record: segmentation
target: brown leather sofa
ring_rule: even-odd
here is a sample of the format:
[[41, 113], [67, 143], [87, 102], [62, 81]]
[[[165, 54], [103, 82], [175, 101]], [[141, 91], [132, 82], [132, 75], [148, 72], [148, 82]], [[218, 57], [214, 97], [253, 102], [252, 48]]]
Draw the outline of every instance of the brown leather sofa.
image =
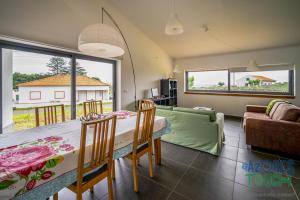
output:
[[293, 105], [281, 102], [274, 105], [269, 115], [266, 114], [266, 106], [260, 106], [248, 105], [246, 111], [244, 115], [244, 120], [243, 124], [246, 135], [246, 144], [249, 145], [273, 150], [293, 155], [300, 155], [300, 108]]

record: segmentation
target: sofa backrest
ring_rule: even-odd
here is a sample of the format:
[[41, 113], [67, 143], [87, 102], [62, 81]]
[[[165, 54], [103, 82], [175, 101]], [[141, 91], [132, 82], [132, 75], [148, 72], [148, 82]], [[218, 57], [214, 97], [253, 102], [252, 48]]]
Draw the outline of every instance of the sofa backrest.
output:
[[156, 105], [154, 106], [158, 109], [167, 110], [171, 110], [172, 111], [173, 110], [173, 106], [168, 106], [160, 105]]
[[201, 110], [203, 109], [196, 110], [191, 108], [175, 107], [174, 106], [173, 111], [182, 112], [189, 113], [198, 114], [205, 115], [209, 116], [210, 121], [216, 121], [216, 114], [215, 110]]
[[282, 103], [278, 105], [277, 109], [276, 109], [271, 117], [274, 120], [279, 120], [290, 121], [297, 122], [300, 116], [300, 108], [294, 105], [285, 103]]

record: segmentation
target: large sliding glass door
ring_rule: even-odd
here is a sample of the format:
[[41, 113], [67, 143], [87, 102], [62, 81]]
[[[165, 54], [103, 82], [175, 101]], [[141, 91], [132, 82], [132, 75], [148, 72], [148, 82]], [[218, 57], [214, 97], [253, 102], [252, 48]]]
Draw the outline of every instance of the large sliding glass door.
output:
[[78, 119], [83, 113], [83, 107], [82, 103], [86, 101], [95, 100], [101, 100], [103, 104], [103, 112], [105, 113], [113, 111], [114, 87], [114, 65], [111, 63], [106, 63], [98, 61], [83, 59], [76, 59], [76, 106], [77, 104], [76, 111], [76, 115]]
[[[71, 59], [67, 57], [55, 56], [38, 53], [8, 49], [3, 48], [2, 61], [3, 80], [2, 78], [3, 88], [3, 132], [11, 132], [35, 127], [35, 108], [45, 106], [61, 104], [65, 104], [65, 114], [66, 120], [71, 120], [71, 114], [70, 110], [71, 100], [70, 96], [71, 88], [71, 81], [70, 68], [69, 64]], [[62, 113], [58, 111], [57, 116], [61, 118]], [[40, 116], [44, 116], [42, 112]]]
[[82, 102], [90, 100], [102, 100], [104, 104], [104, 112], [110, 112], [114, 110], [115, 106], [115, 85], [116, 87], [115, 72], [116, 62], [111, 60], [103, 59], [72, 53], [50, 49], [15, 43], [0, 41], [0, 71], [1, 88], [0, 121], [0, 133], [6, 133], [35, 127], [35, 108], [41, 106], [63, 104], [65, 105], [66, 120], [75, 119], [82, 115]]

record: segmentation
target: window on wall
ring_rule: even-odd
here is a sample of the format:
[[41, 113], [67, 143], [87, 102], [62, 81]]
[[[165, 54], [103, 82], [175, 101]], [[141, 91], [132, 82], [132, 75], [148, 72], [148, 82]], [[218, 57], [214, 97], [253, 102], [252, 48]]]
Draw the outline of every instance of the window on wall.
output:
[[30, 98], [28, 99], [33, 100], [41, 100], [41, 91], [31, 91], [29, 92], [30, 96], [29, 94]]
[[217, 71], [203, 71], [191, 72], [187, 72], [187, 89], [193, 91], [228, 91], [228, 70], [221, 70]]
[[231, 91], [243, 92], [264, 93], [276, 93], [289, 94], [292, 86], [292, 84], [290, 80], [290, 71], [288, 70], [279, 70], [275, 71], [269, 71], [247, 72], [234, 72], [230, 73], [230, 87]]
[[57, 99], [65, 99], [65, 91], [54, 91], [54, 98]]
[[199, 92], [224, 93], [245, 93], [251, 95], [260, 94], [273, 95], [285, 95], [290, 96], [294, 95], [294, 69], [281, 69], [275, 70], [271, 68], [268, 70], [262, 70], [253, 72], [239, 71], [222, 70], [214, 71], [200, 71], [186, 72], [186, 91], [195, 93]]

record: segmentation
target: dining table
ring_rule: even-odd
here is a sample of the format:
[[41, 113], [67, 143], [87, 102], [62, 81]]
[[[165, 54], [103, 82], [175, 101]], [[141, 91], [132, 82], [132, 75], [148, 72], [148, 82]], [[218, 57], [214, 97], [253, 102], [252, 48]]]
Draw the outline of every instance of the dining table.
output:
[[[15, 132], [0, 134], [0, 200], [10, 199], [21, 200], [35, 200], [45, 199], [53, 195], [73, 183], [77, 180], [77, 169], [81, 135], [81, 120], [71, 120], [65, 122], [44, 126], [37, 127]], [[114, 151], [113, 158], [118, 159], [124, 157], [132, 152], [132, 145], [137, 116], [135, 112], [123, 111], [121, 112], [110, 113], [117, 115]], [[165, 134], [171, 133], [170, 125], [168, 121], [165, 117], [155, 116], [153, 132], [155, 162], [158, 166], [161, 162], [161, 137]], [[91, 151], [93, 131], [93, 127], [90, 127], [87, 134], [86, 153], [86, 159]], [[84, 161], [88, 164], [88, 159]]]

